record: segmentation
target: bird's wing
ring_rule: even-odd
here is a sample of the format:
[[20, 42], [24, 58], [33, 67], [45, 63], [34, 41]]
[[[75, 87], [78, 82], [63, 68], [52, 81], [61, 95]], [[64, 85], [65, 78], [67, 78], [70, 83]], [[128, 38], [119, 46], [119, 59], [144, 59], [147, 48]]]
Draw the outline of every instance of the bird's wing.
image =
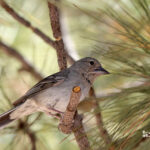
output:
[[23, 103], [29, 98], [33, 97], [34, 96], [40, 92], [48, 88], [56, 86], [61, 84], [67, 77], [69, 73], [69, 70], [67, 69], [64, 70], [49, 76], [45, 78], [32, 87], [26, 94], [17, 100], [12, 104], [15, 106], [17, 106]]

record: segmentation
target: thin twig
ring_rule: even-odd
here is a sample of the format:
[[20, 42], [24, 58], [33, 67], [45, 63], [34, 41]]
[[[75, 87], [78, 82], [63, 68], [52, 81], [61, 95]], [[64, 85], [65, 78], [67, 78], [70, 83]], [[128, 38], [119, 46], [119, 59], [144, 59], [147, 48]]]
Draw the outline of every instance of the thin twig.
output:
[[52, 3], [48, 1], [48, 5], [50, 18], [51, 25], [53, 33], [53, 35], [56, 40], [55, 44], [55, 48], [57, 53], [58, 63], [61, 70], [65, 69], [66, 67], [67, 69], [66, 53], [65, 46], [64, 48], [64, 43], [62, 38], [62, 34], [60, 24], [60, 18], [59, 18], [60, 16], [58, 8], [53, 4]]
[[36, 34], [40, 37], [47, 43], [53, 47], [55, 48], [55, 41], [54, 41], [51, 39], [46, 35], [39, 29], [31, 25], [31, 23], [29, 21], [22, 17], [12, 8], [3, 0], [0, 0], [0, 4], [12, 17], [20, 23], [29, 28]]
[[134, 150], [138, 149], [141, 144], [149, 139], [150, 138], [144, 137], [143, 137], [140, 139], [141, 140], [137, 142], [137, 145], [136, 143], [133, 149]]
[[76, 140], [80, 149], [81, 150], [91, 150], [90, 145], [88, 139], [88, 138], [84, 129], [82, 121], [83, 119], [82, 115], [80, 115], [79, 116], [78, 111], [75, 116], [74, 125], [74, 127], [73, 132]]
[[94, 110], [99, 110], [95, 112], [95, 116], [97, 124], [97, 126], [99, 130], [100, 134], [104, 141], [106, 145], [106, 146], [111, 145], [111, 139], [109, 135], [107, 130], [105, 129], [102, 118], [100, 107], [97, 100], [96, 99], [95, 93], [93, 88], [91, 88], [90, 91], [90, 96], [93, 97], [94, 103], [93, 107], [94, 105]]
[[35, 133], [30, 130], [28, 124], [25, 122], [21, 120], [19, 120], [18, 129], [19, 130], [23, 130], [28, 136], [31, 142], [31, 146], [32, 146], [31, 150], [36, 150], [36, 138]]
[[23, 130], [28, 136], [31, 142], [32, 149], [30, 150], [36, 150], [36, 138], [35, 133], [30, 130], [29, 127], [27, 123], [21, 120], [19, 120], [18, 128], [19, 130]]
[[40, 80], [42, 79], [42, 75], [27, 61], [18, 51], [13, 48], [8, 46], [2, 42], [0, 40], [0, 50], [1, 50], [11, 56], [18, 60], [22, 65], [24, 70], [25, 70], [32, 74], [36, 79]]
[[27, 128], [26, 131], [26, 133], [30, 139], [32, 147], [32, 150], [36, 150], [36, 137], [34, 133], [29, 130], [29, 128]]
[[[54, 41], [39, 29], [38, 28], [33, 26], [29, 21], [21, 16], [12, 8], [3, 0], [0, 0], [0, 4], [13, 18], [23, 25], [29, 28], [38, 36], [42, 39], [49, 45], [53, 47], [53, 48], [57, 50], [57, 54], [59, 57], [60, 62], [59, 60], [59, 64], [62, 67], [60, 68], [65, 68], [66, 66], [66, 62], [65, 57], [61, 57], [58, 52], [62, 52], [63, 56], [65, 53], [65, 51], [63, 53], [62, 50], [65, 50], [64, 47], [63, 40], [60, 38], [56, 38], [56, 41]], [[66, 54], [67, 59], [72, 63], [73, 63], [73, 61], [72, 57], [68, 54]], [[57, 32], [56, 37], [61, 37], [61, 33], [62, 32]], [[54, 32], [53, 33], [57, 31], [56, 29], [52, 31]], [[55, 24], [53, 25], [54, 27], [56, 23], [58, 23], [60, 22], [55, 22]], [[60, 29], [60, 26], [57, 25], [57, 27], [59, 27], [58, 30]], [[62, 65], [61, 64], [64, 63], [64, 66]], [[60, 61], [63, 60], [62, 63]], [[60, 36], [57, 35], [59, 35], [60, 33]]]

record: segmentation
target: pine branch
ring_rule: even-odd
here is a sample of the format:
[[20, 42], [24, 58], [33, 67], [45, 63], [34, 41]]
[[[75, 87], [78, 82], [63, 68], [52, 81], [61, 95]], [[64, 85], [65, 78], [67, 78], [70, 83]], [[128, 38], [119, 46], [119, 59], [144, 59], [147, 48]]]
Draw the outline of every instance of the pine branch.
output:
[[90, 150], [90, 145], [86, 134], [82, 123], [82, 115], [79, 115], [77, 111], [77, 107], [79, 103], [79, 101], [81, 94], [81, 90], [79, 86], [77, 86], [73, 88], [69, 103], [65, 112], [62, 119], [61, 123], [59, 124], [59, 128], [62, 132], [66, 134], [71, 134], [69, 133], [73, 132], [76, 140], [80, 149], [81, 150]]
[[66, 51], [64, 47], [64, 43], [62, 38], [62, 34], [60, 24], [60, 18], [59, 18], [60, 16], [58, 8], [54, 5], [48, 1], [48, 5], [50, 18], [51, 25], [53, 33], [53, 35], [56, 40], [55, 44], [55, 48], [57, 53], [58, 63], [61, 70], [65, 69], [66, 67], [67, 69], [66, 53]]
[[[14, 19], [23, 25], [29, 28], [38, 36], [49, 45], [51, 46], [57, 51], [58, 61], [60, 68], [64, 69], [65, 68], [67, 63], [66, 62], [66, 56], [68, 60], [72, 63], [73, 63], [73, 59], [72, 58], [67, 52], [64, 48], [64, 44], [62, 39], [61, 38], [62, 36], [60, 28], [59, 21], [56, 20], [59, 20], [59, 16], [51, 17], [53, 18], [51, 22], [54, 21], [56, 22], [54, 23], [52, 23], [53, 34], [55, 35], [56, 41], [54, 41], [49, 37], [45, 34], [39, 29], [33, 26], [32, 25], [29, 21], [21, 16], [12, 8], [3, 0], [0, 0], [0, 4]], [[57, 10], [54, 8], [53, 7], [51, 11], [53, 11], [53, 15], [58, 14], [58, 10]], [[56, 28], [55, 29], [55, 24], [58, 27]], [[54, 34], [56, 32], [58, 33], [56, 34]]]
[[6, 54], [11, 56], [13, 57], [21, 63], [23, 67], [24, 68], [22, 69], [27, 71], [35, 77], [36, 79], [41, 80], [43, 78], [41, 74], [26, 60], [18, 51], [13, 48], [8, 46], [2, 42], [0, 40], [0, 50], [1, 50], [6, 53]]
[[[72, 132], [73, 122], [75, 113], [77, 109], [78, 103], [79, 105], [79, 101], [81, 94], [80, 87], [76, 86], [78, 87], [75, 87], [73, 88], [69, 103], [63, 116], [62, 121], [59, 126], [59, 127], [63, 133], [68, 134]], [[77, 89], [79, 91], [74, 91]]]
[[89, 142], [82, 123], [83, 118], [81, 114], [80, 116], [78, 113], [78, 111], [75, 116], [74, 127], [73, 132], [76, 140], [80, 149], [81, 150], [91, 150]]
[[54, 48], [55, 48], [55, 41], [54, 41], [51, 39], [46, 35], [39, 29], [33, 26], [32, 25], [29, 21], [22, 17], [12, 8], [3, 0], [0, 0], [0, 4], [13, 18], [20, 23], [25, 26], [29, 28], [37, 35], [47, 43]]
[[96, 101], [96, 97], [95, 92], [93, 88], [91, 88], [90, 91], [90, 96], [93, 97], [94, 102], [93, 106], [95, 111], [96, 110], [99, 110], [95, 112], [95, 115], [97, 126], [99, 130], [100, 135], [103, 139], [106, 145], [106, 146], [111, 145], [112, 142], [110, 136], [108, 132], [105, 128], [104, 126], [102, 117], [100, 107], [97, 100]]

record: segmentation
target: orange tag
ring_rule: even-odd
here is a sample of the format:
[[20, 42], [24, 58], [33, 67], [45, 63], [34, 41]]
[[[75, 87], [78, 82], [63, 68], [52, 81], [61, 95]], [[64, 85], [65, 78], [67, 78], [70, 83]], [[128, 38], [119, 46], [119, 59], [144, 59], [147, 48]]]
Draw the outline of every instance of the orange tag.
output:
[[78, 86], [77, 86], [73, 88], [73, 92], [77, 93], [80, 92], [81, 88]]
[[63, 38], [60, 36], [56, 38], [56, 41], [59, 41]]

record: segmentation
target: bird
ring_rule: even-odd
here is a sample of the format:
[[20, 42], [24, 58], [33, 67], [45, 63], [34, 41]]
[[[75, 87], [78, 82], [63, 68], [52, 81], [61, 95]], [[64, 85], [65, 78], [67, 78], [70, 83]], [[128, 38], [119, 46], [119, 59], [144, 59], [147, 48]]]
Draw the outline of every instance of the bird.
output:
[[56, 114], [63, 113], [66, 109], [70, 99], [71, 94], [73, 87], [78, 86], [81, 88], [81, 96], [79, 101], [81, 102], [84, 98], [88, 96], [89, 91], [94, 81], [97, 77], [102, 75], [109, 74], [109, 72], [103, 68], [99, 61], [97, 59], [89, 57], [85, 57], [77, 61], [71, 66], [61, 71], [51, 75], [43, 79], [36, 84], [21, 97], [17, 100], [14, 103], [14, 107], [8, 111], [0, 115], [0, 128], [2, 128], [13, 121], [21, 118], [28, 115], [32, 114], [36, 112], [43, 112], [49, 115], [56, 116]]

